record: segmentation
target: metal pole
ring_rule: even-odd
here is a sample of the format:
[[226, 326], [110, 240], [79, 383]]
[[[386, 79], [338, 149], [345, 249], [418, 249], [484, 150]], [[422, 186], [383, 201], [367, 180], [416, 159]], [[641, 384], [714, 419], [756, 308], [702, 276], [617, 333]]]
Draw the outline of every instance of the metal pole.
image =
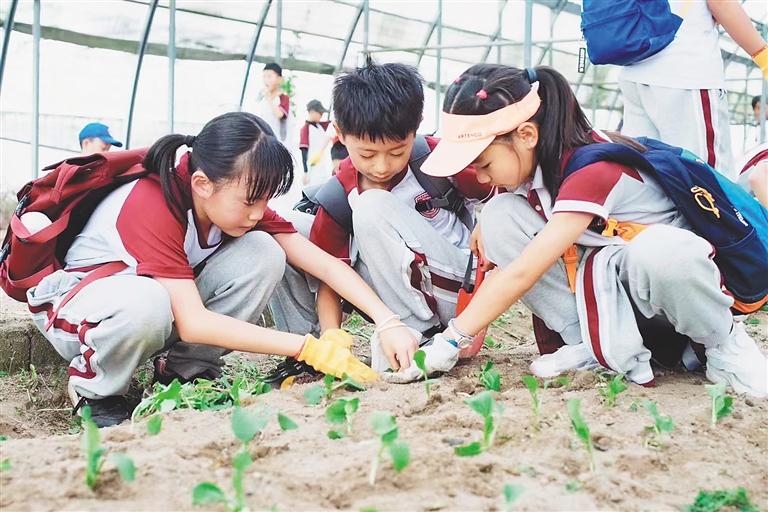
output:
[[363, 0], [364, 4], [363, 14], [364, 20], [364, 30], [363, 49], [366, 59], [369, 53], [369, 42], [370, 20], [370, 9], [369, 0]]
[[[500, 39], [503, 32], [503, 14], [505, 10], [507, 2], [503, 1], [504, 2], [500, 2], [499, 13], [499, 18], [498, 33]], [[502, 58], [502, 47], [497, 45], [497, 64], [501, 64]]]
[[526, 0], [525, 9], [525, 22], [524, 45], [524, 67], [530, 67], [532, 63], [532, 24], [533, 4], [533, 0]]
[[442, 16], [443, 2], [442, 0], [438, 0], [437, 5], [438, 12], [437, 17], [437, 44], [438, 46], [436, 58], [435, 98], [435, 132], [437, 131], [440, 125], [441, 109], [441, 75], [442, 53]]
[[148, 11], [142, 36], [139, 42], [137, 65], [133, 83], [127, 124], [125, 148], [126, 150], [130, 148], [130, 140], [137, 90], [142, 64], [153, 19], [158, 4], [158, 0], [152, 0], [148, 7]]
[[14, 21], [18, 0], [12, 0], [7, 18], [4, 23], [3, 40], [2, 48], [0, 51], [0, 92], [2, 89], [2, 82], [8, 49], [10, 36], [13, 29]]
[[39, 118], [40, 114], [39, 109], [40, 97], [40, 38], [41, 34], [40, 25], [40, 13], [41, 5], [40, 0], [34, 0], [33, 5], [33, 95], [32, 126], [32, 142], [31, 146], [32, 154], [32, 174], [35, 179], [39, 176], [39, 135], [40, 127]]
[[168, 129], [169, 133], [174, 133], [175, 101], [175, 72], [176, 50], [176, 0], [169, 0], [169, 33], [168, 56], [169, 69], [168, 92]]
[[592, 118], [591, 122], [594, 127], [596, 122], [597, 100], [597, 83], [596, 85], [597, 77], [597, 66], [592, 66], [593, 76], [593, 83], [591, 87], [591, 102]]
[[276, 33], [275, 56], [275, 62], [279, 64], [281, 63], [281, 50], [282, 26], [283, 9], [282, 0], [277, 0], [276, 27]]
[[245, 74], [239, 102], [239, 110], [241, 111], [243, 105], [250, 73], [250, 70], [254, 59], [255, 53], [268, 12], [272, 4], [272, 0], [268, 0], [266, 4], [264, 5], [257, 28], [254, 35], [248, 55]]

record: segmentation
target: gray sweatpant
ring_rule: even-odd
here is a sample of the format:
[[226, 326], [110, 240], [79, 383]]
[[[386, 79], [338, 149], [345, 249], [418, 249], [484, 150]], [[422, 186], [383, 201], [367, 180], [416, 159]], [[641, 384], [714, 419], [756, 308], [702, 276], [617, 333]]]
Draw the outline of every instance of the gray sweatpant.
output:
[[[469, 251], [467, 246], [457, 247], [439, 233], [422, 215], [387, 191], [374, 189], [363, 192], [355, 203], [353, 213], [354, 241], [358, 254], [352, 266], [392, 311], [400, 316], [404, 323], [419, 332], [447, 323], [455, 314], [457, 295], [468, 261]], [[316, 280], [289, 266], [285, 278], [278, 286], [269, 305], [278, 329], [294, 332], [297, 326], [317, 332], [317, 317], [315, 306]], [[299, 212], [284, 214], [305, 237], [309, 235], [313, 217]]]
[[[100, 279], [84, 287], [61, 309], [55, 322], [49, 330], [45, 330], [46, 322], [64, 295], [84, 277], [83, 273], [57, 271], [27, 293], [35, 324], [63, 358], [70, 362], [69, 373], [71, 382], [82, 397], [97, 398], [123, 394], [127, 391], [133, 371], [143, 361], [164, 350], [169, 349], [167, 368], [188, 379], [206, 370], [220, 371], [222, 357], [228, 350], [213, 346], [192, 344], [180, 341], [174, 328], [169, 296], [165, 289], [152, 278], [126, 274], [120, 274]], [[195, 281], [206, 309], [255, 324], [285, 271], [285, 254], [271, 235], [257, 231], [226, 242], [206, 262]]]
[[[564, 265], [561, 260], [546, 272], [521, 300], [537, 316], [551, 329], [559, 333], [568, 345], [585, 342], [601, 365], [626, 375], [636, 383], [646, 383], [653, 379], [650, 363], [650, 351], [644, 346], [635, 315], [635, 311], [649, 319], [658, 317], [670, 323], [677, 332], [707, 346], [725, 340], [732, 327], [733, 319], [729, 309], [734, 301], [720, 289], [720, 272], [712, 260], [712, 247], [708, 242], [688, 230], [666, 225], [652, 225], [628, 243], [598, 247], [581, 247], [575, 295], [570, 290]], [[507, 192], [494, 198], [484, 208], [480, 221], [487, 258], [501, 267], [515, 259], [545, 224], [545, 220], [531, 207], [525, 198]]]

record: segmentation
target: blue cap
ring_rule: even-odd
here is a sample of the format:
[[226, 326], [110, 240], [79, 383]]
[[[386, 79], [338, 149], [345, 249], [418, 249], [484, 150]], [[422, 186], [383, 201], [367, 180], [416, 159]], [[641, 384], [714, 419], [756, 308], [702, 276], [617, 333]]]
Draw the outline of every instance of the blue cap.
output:
[[81, 145], [84, 139], [93, 138], [98, 138], [106, 143], [116, 147], [121, 147], [124, 145], [112, 137], [107, 126], [100, 123], [89, 123], [79, 132], [79, 141]]

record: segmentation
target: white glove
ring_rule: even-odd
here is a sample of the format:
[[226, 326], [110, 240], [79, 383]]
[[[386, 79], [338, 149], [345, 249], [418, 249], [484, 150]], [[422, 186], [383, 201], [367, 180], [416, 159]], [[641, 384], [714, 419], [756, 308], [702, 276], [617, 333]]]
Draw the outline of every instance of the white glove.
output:
[[[425, 352], [425, 365], [428, 375], [438, 372], [446, 372], [452, 369], [458, 361], [460, 349], [452, 344], [442, 333], [434, 336], [428, 344], [419, 349]], [[385, 372], [380, 374], [382, 379], [387, 382], [399, 384], [413, 382], [423, 378], [421, 370], [416, 366], [415, 362], [411, 362], [411, 366], [405, 370], [393, 373], [391, 372]]]

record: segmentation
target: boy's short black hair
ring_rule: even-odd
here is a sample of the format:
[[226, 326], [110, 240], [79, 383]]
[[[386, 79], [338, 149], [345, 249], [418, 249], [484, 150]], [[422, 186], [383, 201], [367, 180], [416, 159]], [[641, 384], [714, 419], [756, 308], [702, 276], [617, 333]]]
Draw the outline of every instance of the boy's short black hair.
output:
[[282, 68], [279, 64], [272, 62], [271, 63], [267, 63], [264, 68], [264, 71], [270, 70], [274, 72], [279, 76], [282, 76], [283, 72]]
[[394, 63], [378, 65], [368, 59], [366, 65], [350, 73], [336, 78], [333, 90], [333, 108], [335, 119], [342, 133], [358, 137], [366, 137], [373, 141], [402, 140], [416, 132], [421, 122], [424, 104], [423, 79], [416, 68], [404, 64]]
[[759, 95], [755, 96], [754, 96], [751, 101], [752, 109], [755, 109], [756, 107], [759, 103], [761, 99], [761, 96]]

